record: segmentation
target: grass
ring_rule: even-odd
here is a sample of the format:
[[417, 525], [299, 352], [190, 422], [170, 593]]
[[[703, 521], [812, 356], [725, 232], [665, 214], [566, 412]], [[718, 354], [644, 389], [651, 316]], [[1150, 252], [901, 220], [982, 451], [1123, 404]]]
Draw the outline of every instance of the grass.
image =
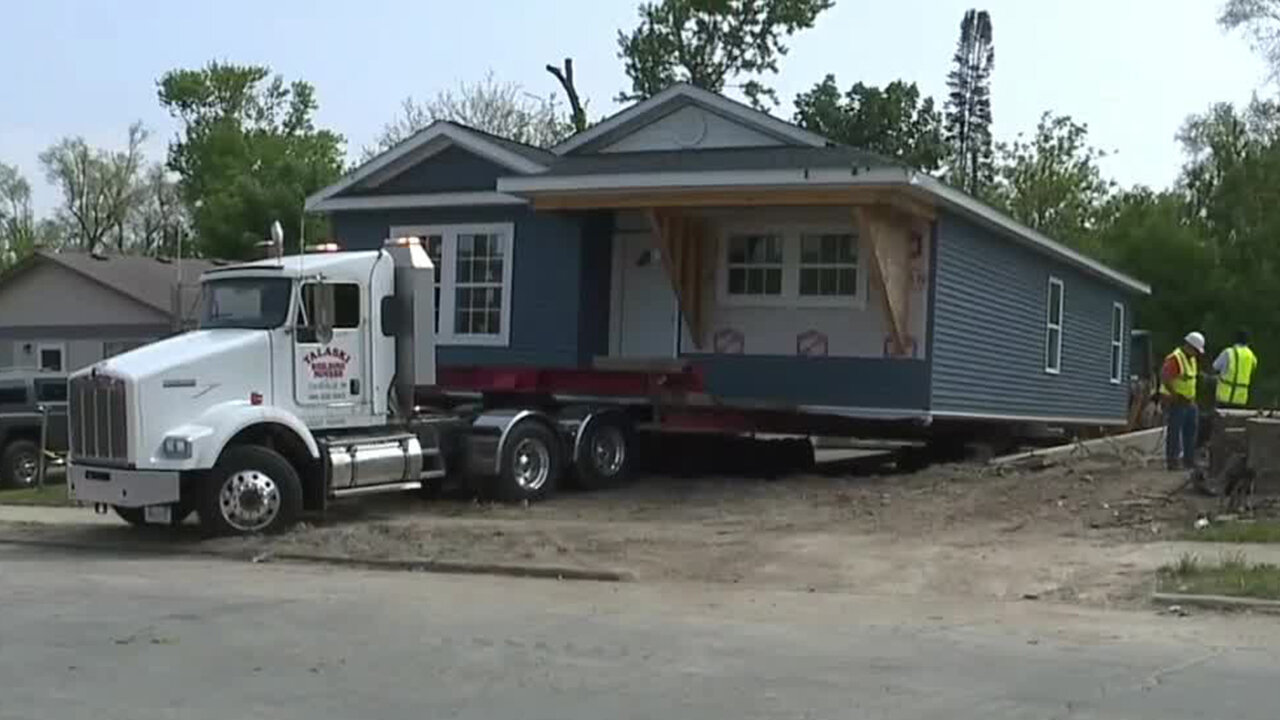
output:
[[1270, 599], [1280, 599], [1280, 566], [1263, 563], [1248, 563], [1243, 553], [1225, 553], [1217, 563], [1206, 563], [1193, 554], [1185, 554], [1174, 564], [1160, 568], [1157, 575], [1158, 591], [1202, 595], [1216, 595]]
[[0, 490], [0, 504], [19, 505], [59, 506], [69, 506], [74, 504], [69, 500], [66, 485], [60, 484], [53, 484], [38, 488], [30, 488], [14, 490]]
[[1190, 532], [1185, 539], [1193, 541], [1208, 542], [1239, 543], [1280, 543], [1280, 522], [1272, 521], [1235, 521], [1225, 523], [1215, 524], [1203, 529]]

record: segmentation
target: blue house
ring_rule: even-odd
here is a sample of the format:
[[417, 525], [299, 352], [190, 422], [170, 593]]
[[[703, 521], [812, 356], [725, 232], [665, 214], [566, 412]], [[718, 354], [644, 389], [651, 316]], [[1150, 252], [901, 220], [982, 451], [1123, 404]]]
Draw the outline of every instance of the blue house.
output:
[[327, 214], [344, 249], [377, 248], [390, 236], [419, 235], [437, 266], [437, 334], [441, 384], [454, 389], [519, 371], [612, 372], [630, 369], [681, 368], [697, 374], [701, 404], [866, 420], [928, 423], [984, 421], [1106, 425], [1126, 422], [1131, 302], [1151, 288], [1043, 236], [960, 191], [884, 158], [833, 141], [708, 91], [678, 84], [544, 151], [448, 122], [436, 122], [306, 200], [308, 210]]

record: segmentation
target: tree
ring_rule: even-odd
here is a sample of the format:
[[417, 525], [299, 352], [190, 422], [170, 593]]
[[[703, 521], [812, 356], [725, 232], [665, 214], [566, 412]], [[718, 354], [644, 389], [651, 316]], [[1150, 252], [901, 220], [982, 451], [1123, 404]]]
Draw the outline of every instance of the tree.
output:
[[1262, 101], [1255, 97], [1242, 112], [1230, 103], [1216, 103], [1204, 114], [1190, 116], [1178, 136], [1188, 158], [1183, 168], [1181, 185], [1188, 193], [1193, 210], [1206, 220], [1212, 201], [1226, 176], [1248, 158], [1249, 154], [1273, 144], [1280, 139], [1280, 105], [1273, 101]]
[[132, 249], [141, 254], [174, 257], [179, 253], [181, 238], [190, 234], [187, 217], [179, 188], [164, 166], [156, 164], [148, 168], [137, 189], [137, 201], [129, 219]]
[[963, 18], [953, 68], [948, 76], [949, 97], [946, 104], [945, 131], [951, 150], [950, 182], [974, 196], [981, 195], [992, 176], [993, 141], [990, 129], [992, 119], [990, 80], [994, 65], [993, 29], [988, 12], [970, 9]]
[[59, 189], [63, 199], [57, 218], [69, 229], [72, 242], [83, 250], [94, 252], [110, 241], [122, 252], [127, 244], [126, 223], [136, 199], [135, 192], [137, 180], [144, 161], [142, 149], [147, 133], [140, 123], [134, 123], [128, 130], [126, 149], [122, 153], [92, 148], [80, 137], [65, 138], [40, 154], [39, 159], [45, 170], [48, 181]]
[[1242, 29], [1251, 36], [1255, 50], [1262, 54], [1270, 67], [1273, 79], [1280, 79], [1280, 0], [1227, 0], [1219, 17], [1220, 25], [1229, 30]]
[[947, 146], [943, 139], [941, 115], [935, 108], [933, 98], [922, 98], [916, 84], [894, 80], [882, 89], [859, 82], [842, 95], [832, 74], [828, 76], [808, 92], [799, 94], [795, 101], [795, 122], [805, 128], [836, 141], [892, 157], [925, 172], [933, 172], [939, 169], [947, 156]]
[[570, 121], [575, 133], [584, 131], [588, 126], [585, 105], [580, 98], [575, 85], [573, 62], [571, 58], [564, 58], [563, 68], [550, 64], [546, 66], [546, 70], [556, 78], [564, 90], [570, 106]]
[[0, 163], [0, 267], [7, 267], [36, 249], [39, 238], [39, 229], [32, 210], [30, 185], [15, 167]]
[[432, 100], [420, 104], [410, 97], [403, 101], [400, 115], [385, 126], [375, 145], [362, 151], [364, 161], [392, 147], [435, 121], [442, 120], [455, 122], [503, 138], [538, 147], [551, 147], [572, 134], [574, 126], [563, 118], [555, 97], [543, 99], [529, 94], [516, 82], [499, 82], [490, 71], [483, 80], [475, 83], [461, 83], [457, 91], [446, 90], [439, 93]]
[[1114, 184], [1104, 179], [1097, 163], [1105, 154], [1087, 144], [1088, 126], [1074, 122], [1069, 116], [1056, 116], [1045, 112], [1038, 125], [1034, 136], [1029, 141], [1021, 135], [1011, 143], [1000, 144], [995, 183], [989, 191], [989, 199], [1021, 222], [1054, 238], [1080, 248], [1086, 247]]
[[214, 62], [201, 69], [168, 71], [158, 82], [159, 103], [181, 124], [179, 136], [169, 147], [168, 168], [178, 175], [178, 187], [198, 240], [197, 250], [208, 256], [238, 259], [258, 256], [257, 245], [266, 239], [272, 222], [279, 221], [286, 230], [286, 248], [297, 247], [301, 238], [290, 234], [303, 221], [309, 237], [327, 232], [322, 219], [302, 217], [305, 197], [336, 180], [343, 173], [343, 136], [314, 126], [314, 115], [318, 105], [312, 85], [300, 80], [286, 84], [281, 75], [272, 76], [268, 68]]
[[630, 92], [619, 93], [618, 100], [624, 102], [646, 99], [677, 82], [686, 82], [714, 92], [721, 92], [732, 80], [755, 107], [762, 107], [764, 98], [777, 103], [775, 92], [760, 81], [761, 75], [777, 73], [778, 59], [789, 51], [781, 40], [801, 30], [811, 28], [819, 15], [834, 4], [834, 0], [660, 0], [640, 4], [640, 23], [630, 34], [618, 31], [619, 54], [632, 85]]

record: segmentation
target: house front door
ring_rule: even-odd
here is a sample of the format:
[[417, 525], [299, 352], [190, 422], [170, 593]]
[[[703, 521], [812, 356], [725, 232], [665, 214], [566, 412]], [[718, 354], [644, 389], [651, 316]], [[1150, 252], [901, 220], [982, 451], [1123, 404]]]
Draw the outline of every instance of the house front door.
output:
[[671, 358], [676, 356], [676, 334], [678, 326], [677, 302], [661, 258], [649, 232], [629, 231], [615, 234], [613, 301], [614, 311], [611, 316], [610, 355], [615, 357], [636, 358]]

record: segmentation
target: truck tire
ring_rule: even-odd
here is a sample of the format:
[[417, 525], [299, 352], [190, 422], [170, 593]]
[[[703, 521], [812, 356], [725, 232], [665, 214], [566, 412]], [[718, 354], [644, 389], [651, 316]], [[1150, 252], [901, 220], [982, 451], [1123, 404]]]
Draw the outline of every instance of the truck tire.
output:
[[288, 528], [298, 519], [302, 508], [302, 487], [297, 473], [290, 463], [276, 451], [256, 445], [234, 445], [225, 449], [208, 478], [198, 484], [198, 513], [203, 531], [211, 536], [273, 533]]
[[22, 488], [31, 487], [35, 484], [38, 477], [38, 472], [40, 451], [38, 446], [35, 442], [25, 439], [18, 439], [8, 444], [3, 453], [2, 466], [0, 470], [0, 479], [7, 488]]
[[560, 440], [553, 431], [540, 422], [524, 420], [511, 429], [506, 439], [499, 465], [499, 472], [495, 480], [494, 494], [498, 499], [508, 502], [532, 501], [553, 493], [563, 472], [563, 464]]
[[630, 427], [624, 418], [600, 417], [587, 425], [581, 438], [579, 451], [574, 463], [574, 479], [577, 486], [585, 490], [596, 490], [616, 487], [626, 483], [630, 476], [632, 461], [632, 447]]

